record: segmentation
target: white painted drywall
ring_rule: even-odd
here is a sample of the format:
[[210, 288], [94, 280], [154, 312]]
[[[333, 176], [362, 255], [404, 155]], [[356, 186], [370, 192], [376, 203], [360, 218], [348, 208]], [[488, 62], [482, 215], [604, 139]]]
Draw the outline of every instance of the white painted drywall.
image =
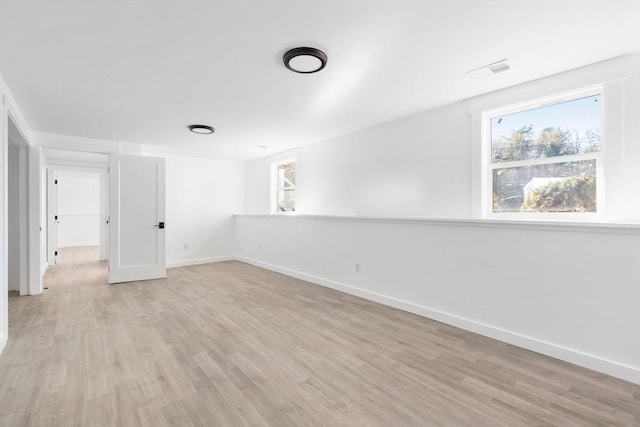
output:
[[48, 267], [47, 254], [47, 241], [48, 231], [47, 208], [47, 178], [46, 159], [43, 155], [41, 160], [40, 179], [40, 225], [41, 223], [40, 232], [41, 237], [40, 248], [40, 274], [43, 278]]
[[486, 221], [394, 221], [348, 218], [266, 215], [236, 217], [237, 255], [243, 260], [422, 315], [633, 381], [640, 382], [640, 327], [640, 228], [615, 229], [504, 223], [492, 224]]
[[9, 142], [8, 147], [8, 161], [7, 190], [8, 200], [7, 198], [8, 207], [7, 212], [8, 226], [8, 290], [13, 291], [19, 291], [20, 270], [19, 255], [20, 251], [19, 232], [19, 221], [18, 217], [19, 213], [19, 173], [18, 175], [19, 155], [18, 148]]
[[[9, 115], [29, 144], [30, 130], [8, 87], [0, 75], [0, 353], [4, 348], [8, 339], [8, 239], [8, 220], [7, 216], [8, 204], [8, 193], [7, 189], [8, 167], [9, 123]], [[35, 251], [30, 251], [29, 255], [30, 259]], [[26, 161], [26, 156], [22, 158]], [[28, 184], [23, 181], [23, 185]], [[33, 280], [37, 285], [37, 280]]]
[[99, 242], [100, 180], [99, 173], [60, 170], [57, 174], [58, 183], [57, 188], [58, 242], [58, 248], [82, 246], [97, 246]]
[[8, 203], [7, 181], [8, 173], [8, 111], [6, 103], [8, 89], [0, 75], [0, 353], [4, 348], [8, 339], [8, 226], [8, 219], [7, 215]]
[[234, 221], [233, 214], [243, 210], [245, 171], [244, 163], [211, 159], [168, 156], [166, 160], [166, 231], [167, 263], [168, 267], [214, 261], [231, 256], [234, 250]]
[[297, 213], [310, 214], [439, 218], [480, 218], [481, 209], [476, 200], [480, 198], [479, 143], [479, 124], [473, 121], [473, 115], [482, 111], [605, 82], [611, 89], [605, 99], [605, 130], [604, 155], [607, 162], [605, 173], [606, 208], [605, 219], [609, 221], [640, 222], [640, 124], [640, 77], [640, 53], [604, 62], [497, 92], [310, 145], [247, 163], [245, 213], [256, 214], [270, 213], [269, 164], [282, 158], [295, 157], [297, 161]]
[[22, 296], [28, 294], [28, 266], [29, 260], [28, 243], [29, 235], [28, 212], [28, 196], [27, 192], [28, 182], [28, 147], [11, 120], [9, 126], [8, 167], [8, 213], [8, 289], [19, 291]]
[[108, 141], [79, 139], [77, 146], [65, 146], [66, 137], [40, 133], [36, 133], [37, 141], [48, 147], [46, 151], [52, 155], [50, 162], [59, 171], [69, 167], [83, 165], [75, 161], [70, 164], [66, 153], [62, 163], [56, 147], [77, 150], [81, 144], [95, 152], [112, 152], [116, 150], [125, 154], [149, 156], [160, 156], [166, 158], [166, 258], [168, 267], [201, 263], [231, 258], [234, 248], [233, 214], [244, 211], [244, 197], [246, 168], [244, 163], [206, 158], [172, 156], [153, 147], [122, 143], [114, 145]]
[[462, 104], [455, 104], [437, 110], [303, 147], [299, 149], [247, 163], [246, 213], [269, 213], [270, 178], [270, 164], [282, 158], [296, 157], [297, 212], [312, 214], [421, 217], [441, 217], [462, 218], [471, 216], [471, 173], [469, 144], [470, 124], [466, 107]]
[[[305, 218], [300, 214], [386, 217], [470, 219], [480, 218], [478, 112], [597, 84], [605, 84], [605, 143], [607, 222], [640, 223], [640, 54], [636, 54], [593, 65], [451, 105], [248, 163], [246, 185], [245, 214], [269, 214], [270, 205], [270, 163], [293, 156], [297, 162], [297, 217], [271, 216], [236, 217], [237, 255], [251, 262], [393, 305], [640, 383], [640, 322], [640, 240], [638, 231], [616, 232], [585, 228], [582, 232], [514, 224], [488, 228], [475, 221], [461, 228], [444, 222], [423, 223]], [[361, 273], [355, 272], [355, 264], [360, 263]]]

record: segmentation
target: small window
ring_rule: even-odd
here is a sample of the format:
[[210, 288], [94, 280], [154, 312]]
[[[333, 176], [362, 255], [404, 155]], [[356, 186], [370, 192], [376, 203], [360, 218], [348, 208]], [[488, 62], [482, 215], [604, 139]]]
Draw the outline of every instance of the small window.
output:
[[273, 204], [274, 208], [274, 212], [295, 212], [296, 208], [296, 166], [294, 158], [289, 160], [283, 161], [274, 164], [274, 179], [275, 187]]
[[489, 197], [485, 197], [486, 209], [493, 217], [508, 213], [524, 213], [547, 217], [551, 214], [574, 214], [581, 213], [594, 214], [598, 212], [599, 201], [603, 200], [602, 193], [601, 153], [603, 145], [602, 115], [601, 111], [602, 97], [600, 93], [574, 95], [572, 100], [561, 99], [544, 103], [531, 104], [517, 109], [508, 109], [485, 115], [485, 125], [488, 133], [485, 137], [485, 146], [488, 150], [488, 163], [485, 167]]

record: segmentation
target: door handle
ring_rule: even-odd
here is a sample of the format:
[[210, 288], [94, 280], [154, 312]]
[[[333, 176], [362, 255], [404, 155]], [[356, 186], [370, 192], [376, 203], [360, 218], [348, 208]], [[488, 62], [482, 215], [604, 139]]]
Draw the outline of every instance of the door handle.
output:
[[157, 224], [153, 226], [160, 228], [158, 229], [163, 229], [165, 228], [165, 224], [164, 222], [160, 222]]

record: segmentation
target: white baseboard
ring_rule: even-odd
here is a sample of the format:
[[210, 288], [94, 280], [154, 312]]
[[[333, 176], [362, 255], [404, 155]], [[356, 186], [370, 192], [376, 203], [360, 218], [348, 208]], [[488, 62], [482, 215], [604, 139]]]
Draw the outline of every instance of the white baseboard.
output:
[[360, 297], [431, 319], [523, 348], [616, 377], [635, 383], [640, 385], [640, 369], [625, 365], [531, 337], [499, 328], [455, 315], [447, 313], [348, 285], [253, 259], [238, 256], [228, 258], [233, 259], [313, 283]]
[[171, 268], [187, 266], [203, 264], [211, 263], [229, 261], [237, 259], [233, 256], [221, 256], [217, 257], [205, 258], [197, 259], [193, 259], [178, 261], [174, 261], [166, 263], [166, 268]]
[[0, 332], [0, 352], [1, 354], [4, 349], [8, 340], [8, 334], [5, 332]]

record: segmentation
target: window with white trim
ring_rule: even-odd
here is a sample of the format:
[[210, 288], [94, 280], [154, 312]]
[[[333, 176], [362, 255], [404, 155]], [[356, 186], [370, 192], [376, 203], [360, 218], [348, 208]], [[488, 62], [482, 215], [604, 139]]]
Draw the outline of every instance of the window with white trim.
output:
[[289, 159], [283, 161], [277, 162], [272, 165], [273, 175], [273, 183], [274, 189], [272, 199], [272, 211], [275, 213], [291, 213], [296, 211], [296, 166], [295, 159]]
[[558, 219], [588, 215], [595, 216], [602, 212], [603, 188], [602, 163], [603, 137], [602, 110], [602, 89], [574, 93], [570, 96], [551, 98], [483, 114], [484, 136], [483, 140], [485, 165], [485, 184], [483, 201], [486, 215], [493, 218], [512, 217]]

